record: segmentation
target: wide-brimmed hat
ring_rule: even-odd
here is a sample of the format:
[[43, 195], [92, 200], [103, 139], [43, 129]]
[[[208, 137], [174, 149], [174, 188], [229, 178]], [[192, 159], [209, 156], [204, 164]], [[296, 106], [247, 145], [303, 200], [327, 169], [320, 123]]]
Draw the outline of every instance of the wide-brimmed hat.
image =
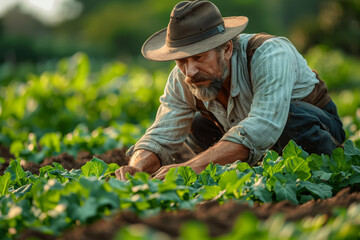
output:
[[244, 30], [248, 22], [248, 18], [243, 16], [229, 17], [222, 18], [220, 11], [214, 4], [208, 1], [184, 1], [177, 4], [171, 12], [170, 19], [168, 27], [161, 30], [152, 35], [142, 46], [142, 53], [145, 58], [156, 61], [163, 61], [174, 60], [188, 57], [202, 53], [215, 48], [235, 37]]

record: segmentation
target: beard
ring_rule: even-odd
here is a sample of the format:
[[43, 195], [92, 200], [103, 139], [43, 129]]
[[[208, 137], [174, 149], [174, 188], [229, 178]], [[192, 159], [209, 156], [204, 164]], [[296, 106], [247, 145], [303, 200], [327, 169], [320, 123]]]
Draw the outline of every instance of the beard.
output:
[[196, 83], [201, 82], [208, 81], [210, 80], [211, 82], [209, 86], [196, 86], [193, 84], [189, 84], [189, 87], [190, 91], [194, 96], [203, 101], [207, 101], [214, 100], [218, 95], [220, 91], [221, 87], [225, 80], [228, 74], [228, 69], [224, 60], [220, 63], [222, 66], [222, 72], [221, 76], [216, 76], [208, 74], [200, 73], [200, 72], [196, 74], [191, 78], [190, 79], [192, 83]]

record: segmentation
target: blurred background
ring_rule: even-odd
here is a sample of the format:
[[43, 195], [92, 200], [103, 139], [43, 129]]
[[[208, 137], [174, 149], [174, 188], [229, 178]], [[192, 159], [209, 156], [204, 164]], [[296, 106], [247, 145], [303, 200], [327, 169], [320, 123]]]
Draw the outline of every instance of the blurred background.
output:
[[[49, 139], [57, 137], [62, 144], [77, 134], [99, 135], [100, 128], [112, 127], [117, 129], [116, 134], [126, 136], [115, 140], [124, 145], [133, 143], [151, 123], [155, 115], [167, 76], [174, 63], [170, 62], [163, 63], [147, 61], [141, 55], [140, 50], [143, 43], [151, 34], [167, 26], [170, 13], [174, 5], [180, 1], [170, 0], [109, 0], [105, 1], [87, 0], [0, 0], [0, 145], [12, 146], [11, 151], [19, 156], [23, 148], [33, 150], [29, 145], [35, 139], [39, 140], [47, 134], [53, 133]], [[326, 83], [342, 117], [348, 137], [359, 143], [360, 101], [360, 0], [213, 0], [224, 16], [234, 16], [243, 15], [250, 18], [246, 33], [264, 32], [289, 38], [304, 56], [311, 67], [317, 70]], [[55, 152], [60, 151], [58, 147], [53, 147]], [[51, 145], [52, 140], [44, 141]], [[85, 141], [89, 146], [89, 138]]]
[[[151, 34], [167, 25], [171, 10], [178, 1], [172, 0], [165, 1], [159, 0], [109, 0], [105, 1], [85, 0], [0, 0], [0, 61], [13, 64], [41, 62], [68, 56], [80, 51], [86, 52], [91, 58], [108, 59], [117, 58], [123, 60], [136, 57], [140, 54], [141, 45]], [[213, 0], [224, 16], [246, 15], [250, 20], [246, 33], [264, 32], [286, 36], [293, 42], [300, 52], [305, 53], [314, 45], [321, 44], [329, 48], [336, 48], [351, 56], [360, 57], [360, 4], [358, 0], [235, 0], [227, 1]]]

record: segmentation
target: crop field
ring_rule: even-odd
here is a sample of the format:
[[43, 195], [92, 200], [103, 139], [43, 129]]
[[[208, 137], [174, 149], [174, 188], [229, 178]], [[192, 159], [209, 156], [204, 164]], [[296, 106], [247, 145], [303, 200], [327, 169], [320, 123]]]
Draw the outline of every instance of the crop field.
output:
[[[360, 74], [359, 61], [345, 57], [338, 52], [314, 47], [306, 57], [311, 67], [317, 70], [326, 83], [343, 122], [347, 137], [344, 148], [335, 149], [330, 156], [309, 154], [291, 140], [280, 155], [272, 151], [267, 152], [262, 163], [253, 167], [240, 161], [224, 166], [210, 164], [198, 175], [189, 167], [172, 168], [163, 180], [152, 179], [145, 172], [127, 176], [127, 181], [117, 181], [114, 171], [129, 161], [125, 151], [138, 140], [154, 119], [161, 95], [170, 69], [153, 71], [138, 66], [115, 62], [103, 64], [95, 72], [93, 64], [86, 54], [79, 53], [59, 61], [54, 69], [28, 74], [23, 78], [16, 75], [18, 68], [8, 65], [0, 65], [0, 239], [251, 239], [360, 239]], [[341, 59], [333, 62], [323, 59]]]

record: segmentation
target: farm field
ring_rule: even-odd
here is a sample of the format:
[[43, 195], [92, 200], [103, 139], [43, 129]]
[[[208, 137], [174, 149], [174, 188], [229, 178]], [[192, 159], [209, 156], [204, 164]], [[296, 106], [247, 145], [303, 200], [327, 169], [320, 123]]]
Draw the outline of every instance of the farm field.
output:
[[[343, 122], [348, 137], [343, 149], [336, 149], [331, 156], [308, 154], [291, 141], [284, 150], [282, 156], [270, 151], [265, 157], [262, 165], [251, 168], [245, 163], [237, 162], [227, 166], [209, 165], [207, 169], [198, 175], [188, 168], [172, 169], [163, 181], [152, 179], [143, 173], [128, 177], [129, 181], [121, 182], [114, 177], [114, 170], [128, 162], [125, 152], [144, 132], [154, 118], [167, 76], [167, 71], [152, 71], [118, 62], [103, 64], [99, 71], [93, 72], [90, 60], [83, 52], [59, 61], [55, 70], [36, 74], [28, 74], [25, 79], [11, 79], [13, 68], [2, 66], [0, 97], [0, 233], [1, 239], [209, 239], [341, 239], [359, 239], [360, 215], [360, 97], [358, 60], [348, 59], [338, 53], [315, 48], [307, 58], [313, 68], [317, 70], [326, 82]], [[321, 61], [334, 55], [345, 59], [329, 66]], [[335, 74], [328, 68], [342, 70], [341, 76]]]

